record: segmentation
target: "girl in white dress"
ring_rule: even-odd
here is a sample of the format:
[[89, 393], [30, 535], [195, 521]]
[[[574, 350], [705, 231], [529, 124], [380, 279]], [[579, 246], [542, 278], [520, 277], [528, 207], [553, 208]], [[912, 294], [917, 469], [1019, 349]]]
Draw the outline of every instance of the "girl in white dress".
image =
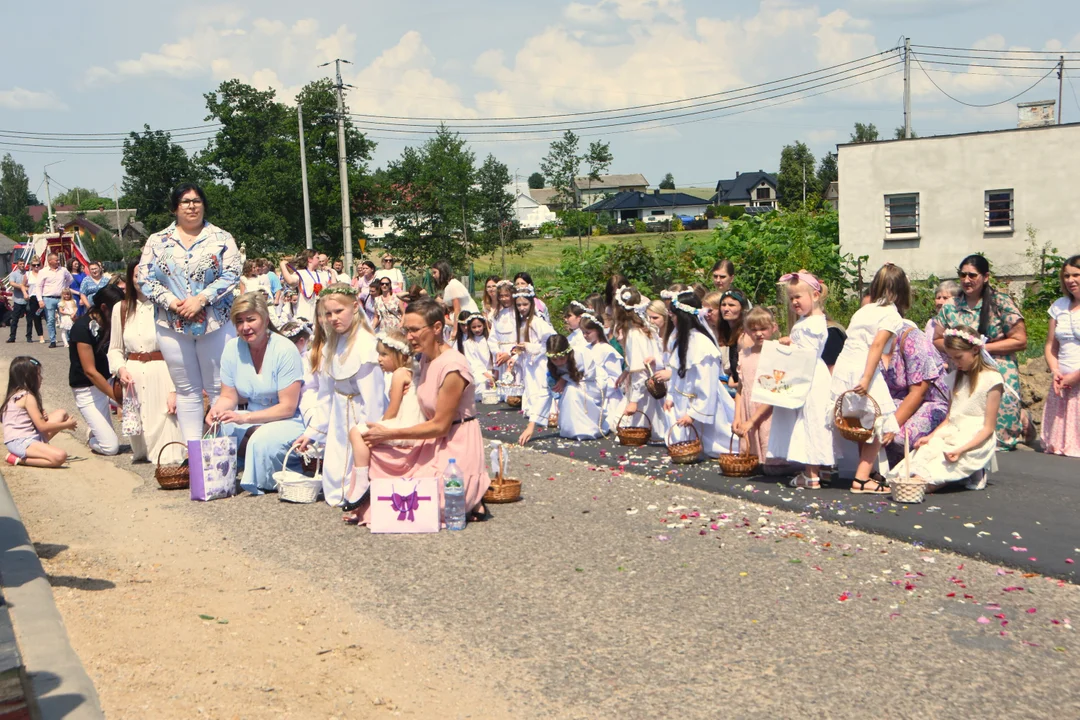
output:
[[309, 382], [305, 382], [301, 404], [306, 430], [296, 443], [299, 451], [304, 452], [313, 440], [324, 446], [322, 476], [323, 492], [327, 505], [336, 506], [343, 505], [345, 483], [353, 464], [348, 432], [356, 424], [381, 421], [386, 405], [383, 372], [378, 363], [376, 340], [358, 298], [358, 292], [349, 285], [337, 283], [326, 288], [319, 294], [317, 312], [319, 320], [308, 356], [312, 374]]
[[336, 278], [331, 271], [321, 269], [318, 255], [312, 250], [304, 250], [296, 259], [296, 268], [283, 259], [280, 264], [281, 275], [286, 284], [296, 288], [297, 300], [293, 317], [314, 321], [316, 312], [316, 305], [321, 291], [335, 282]]
[[64, 288], [61, 293], [61, 299], [58, 305], [57, 310], [59, 317], [59, 326], [63, 343], [63, 347], [69, 347], [69, 334], [76, 318], [78, 307], [72, 296], [72, 292], [70, 288]]
[[827, 367], [821, 357], [828, 335], [827, 319], [822, 308], [828, 288], [811, 273], [800, 271], [779, 278], [787, 294], [790, 335], [779, 340], [780, 344], [812, 352], [817, 359], [809, 392], [803, 406], [797, 409], [774, 407], [772, 413], [772, 423], [768, 441], [767, 457], [804, 465], [804, 470], [791, 480], [791, 486], [815, 489], [820, 487], [820, 468], [834, 463], [833, 439], [829, 423], [831, 378]]
[[589, 312], [589, 308], [583, 303], [575, 300], [570, 302], [563, 317], [570, 332], [567, 337], [570, 344], [578, 355], [580, 361], [582, 353], [588, 345], [580, 327], [580, 320], [583, 313]]
[[524, 384], [522, 410], [527, 418], [538, 412], [548, 394], [547, 383], [547, 368], [545, 354], [547, 338], [554, 334], [554, 329], [542, 318], [536, 314], [534, 289], [530, 286], [516, 291], [513, 295], [517, 315], [515, 330], [515, 342], [511, 352], [512, 356], [509, 362], [511, 369], [516, 369]]
[[[843, 417], [859, 417], [863, 426], [873, 430], [870, 439], [858, 447], [859, 458], [851, 491], [857, 494], [885, 494], [889, 491], [881, 475], [871, 476], [885, 434], [900, 432], [895, 416], [896, 407], [880, 369], [881, 356], [903, 327], [902, 315], [910, 305], [910, 286], [903, 269], [890, 263], [878, 270], [870, 285], [870, 302], [858, 310], [850, 320], [845, 343], [834, 367], [831, 385], [831, 402], [835, 402], [840, 395], [851, 389], [855, 392], [845, 396], [842, 411]], [[880, 414], [875, 423], [873, 406], [864, 397], [869, 395], [877, 404]], [[838, 443], [841, 457], [845, 446]], [[837, 442], [843, 439], [836, 435]]]
[[456, 343], [458, 350], [465, 356], [474, 379], [476, 401], [480, 402], [483, 392], [494, 385], [493, 356], [487, 323], [483, 315], [477, 312], [461, 311], [458, 333]]
[[[998, 412], [1006, 385], [996, 365], [984, 349], [986, 340], [970, 327], [962, 326], [944, 330], [944, 345], [955, 369], [947, 379], [952, 398], [948, 417], [933, 432], [918, 441], [910, 458], [910, 473], [928, 481], [927, 492], [934, 492], [949, 483], [966, 481], [968, 489], [980, 490], [985, 487], [987, 474], [996, 470], [996, 444], [995, 430]], [[892, 478], [908, 471], [902, 460], [891, 473]]]
[[[509, 376], [513, 375], [513, 370], [509, 363], [511, 352], [516, 341], [516, 332], [517, 322], [513, 296], [514, 290], [513, 283], [507, 280], [500, 280], [497, 285], [497, 298], [498, 308], [494, 314], [492, 322], [492, 328], [489, 338], [491, 342], [495, 368], [500, 374]], [[506, 377], [499, 378], [505, 381]]]
[[622, 343], [626, 365], [625, 378], [623, 385], [627, 400], [623, 415], [633, 415], [640, 411], [648, 418], [652, 427], [652, 440], [663, 442], [668, 425], [661, 402], [646, 392], [645, 383], [649, 375], [646, 360], [661, 358], [663, 351], [658, 334], [644, 318], [648, 303], [635, 288], [622, 286], [615, 292], [612, 322], [615, 337]]
[[[732, 427], [735, 417], [734, 399], [720, 386], [721, 359], [720, 350], [697, 315], [702, 304], [692, 290], [684, 290], [671, 299], [671, 311], [674, 327], [668, 346], [670, 378], [664, 404], [665, 411], [673, 414], [673, 423], [682, 428], [693, 426], [702, 442], [704, 452], [709, 458], [730, 453]], [[678, 432], [672, 429], [672, 437]]]
[[594, 369], [597, 387], [601, 395], [603, 412], [607, 429], [613, 428], [623, 414], [626, 400], [618, 381], [623, 372], [623, 357], [608, 343], [600, 317], [592, 313], [584, 313], [581, 317], [581, 328], [587, 343], [587, 354]]
[[1075, 255], [1064, 261], [1059, 274], [1059, 280], [1064, 296], [1056, 300], [1049, 308], [1050, 321], [1044, 355], [1053, 378], [1044, 409], [1041, 436], [1047, 453], [1080, 458], [1080, 255]]
[[607, 429], [602, 410], [602, 394], [596, 378], [596, 362], [592, 355], [586, 354], [584, 367], [580, 369], [577, 363], [577, 353], [564, 336], [556, 334], [547, 339], [546, 350], [549, 391], [545, 400], [535, 413], [529, 417], [529, 422], [519, 438], [519, 444], [524, 445], [534, 434], [537, 426], [547, 427], [551, 412], [557, 413], [559, 437], [580, 440], [599, 438]]
[[134, 278], [138, 264], [132, 262], [128, 267], [124, 301], [113, 306], [108, 356], [110, 370], [124, 385], [126, 390], [132, 388], [139, 402], [142, 434], [129, 438], [134, 460], [157, 462], [159, 453], [161, 464], [180, 464], [186, 455], [184, 445], [173, 445], [162, 451], [167, 443], [184, 441], [176, 416], [176, 392], [167, 366], [158, 346], [154, 303], [147, 298]]

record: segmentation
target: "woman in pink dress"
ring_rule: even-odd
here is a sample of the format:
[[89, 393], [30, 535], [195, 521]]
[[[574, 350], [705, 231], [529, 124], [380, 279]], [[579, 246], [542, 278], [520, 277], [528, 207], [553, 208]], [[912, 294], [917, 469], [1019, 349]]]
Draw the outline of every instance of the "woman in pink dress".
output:
[[[475, 409], [475, 392], [469, 387], [473, 382], [467, 358], [443, 340], [444, 310], [433, 298], [422, 298], [409, 303], [405, 311], [402, 328], [413, 351], [420, 354], [419, 367], [415, 375], [417, 398], [426, 421], [408, 428], [390, 428], [376, 422], [350, 430], [355, 465], [353, 482], [367, 485], [370, 477], [439, 477], [452, 457], [464, 476], [466, 500], [470, 520], [479, 521], [488, 518], [481, 499], [491, 483], [484, 461], [483, 440]], [[362, 525], [370, 521], [370, 500], [365, 498], [356, 510], [353, 517]], [[414, 441], [403, 446], [385, 444], [394, 440]], [[444, 506], [443, 488], [439, 486], [440, 511]]]

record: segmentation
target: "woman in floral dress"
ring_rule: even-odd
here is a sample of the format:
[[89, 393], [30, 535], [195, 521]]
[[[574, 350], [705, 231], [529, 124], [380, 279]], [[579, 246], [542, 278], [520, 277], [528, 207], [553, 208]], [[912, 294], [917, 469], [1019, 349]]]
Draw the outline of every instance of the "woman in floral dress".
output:
[[949, 408], [949, 393], [946, 381], [947, 369], [936, 351], [926, 339], [922, 331], [905, 321], [905, 326], [890, 352], [882, 355], [881, 365], [884, 378], [897, 408], [896, 418], [901, 430], [891, 437], [886, 436], [885, 450], [891, 467], [904, 457], [905, 434], [912, 449], [919, 439], [930, 434], [946, 418]]
[[373, 290], [377, 293], [374, 301], [375, 317], [375, 329], [384, 333], [401, 326], [404, 309], [403, 303], [393, 292], [392, 280], [386, 276], [377, 279], [377, 287], [373, 282]]
[[942, 306], [936, 326], [935, 346], [943, 350], [945, 328], [966, 325], [975, 328], [988, 339], [984, 348], [995, 360], [1007, 386], [1015, 392], [1004, 392], [997, 420], [996, 431], [998, 448], [1013, 451], [1023, 438], [1023, 425], [1021, 417], [1020, 389], [1017, 354], [1027, 348], [1027, 335], [1024, 319], [1013, 299], [1007, 293], [990, 287], [990, 268], [987, 259], [980, 255], [970, 255], [962, 261], [959, 268], [959, 278], [962, 292], [952, 303]]

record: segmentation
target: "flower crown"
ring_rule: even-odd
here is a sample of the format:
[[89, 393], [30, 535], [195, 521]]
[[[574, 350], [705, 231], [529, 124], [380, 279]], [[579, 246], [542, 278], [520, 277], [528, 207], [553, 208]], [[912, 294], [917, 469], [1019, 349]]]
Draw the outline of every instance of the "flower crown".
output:
[[975, 347], [983, 347], [988, 339], [984, 336], [976, 336], [963, 330], [956, 328], [949, 328], [944, 331], [944, 336], [951, 336], [956, 337], [969, 343]]
[[377, 341], [387, 347], [409, 357], [412, 353], [411, 349], [407, 343], [385, 334], [380, 333], [376, 337]]
[[459, 324], [468, 325], [474, 320], [478, 319], [483, 320], [486, 322], [486, 318], [482, 314], [474, 312], [469, 314], [465, 319], [459, 321]]
[[588, 320], [593, 323], [602, 328], [603, 328], [603, 324], [595, 315], [590, 312], [583, 312], [580, 316], [580, 320]]
[[546, 355], [549, 359], [553, 359], [563, 357], [568, 355], [573, 352], [573, 348], [568, 346], [565, 350], [558, 352], [547, 352]]
[[310, 334], [314, 331], [312, 325], [304, 319], [302, 318], [285, 323], [280, 329], [281, 334], [290, 339], [294, 338], [304, 332]]
[[531, 299], [536, 297], [534, 287], [531, 285], [527, 285], [513, 293], [513, 298], [515, 299], [524, 298]]
[[703, 310], [702, 308], [696, 308], [683, 303], [679, 299], [682, 295], [693, 294], [693, 290], [673, 291], [666, 290], [661, 292], [661, 297], [669, 301], [673, 308], [693, 316], [697, 316], [701, 314]]
[[514, 287], [513, 281], [506, 279], [501, 279], [497, 281], [496, 286], [497, 288], [505, 286]]
[[321, 298], [327, 297], [333, 295], [344, 295], [352, 297], [358, 297], [358, 291], [350, 286], [343, 284], [335, 284], [324, 288], [318, 293], [318, 297]]
[[571, 300], [569, 304], [570, 308], [575, 308], [579, 309], [584, 313], [588, 312], [589, 308], [581, 302], [575, 300]]
[[638, 303], [634, 304], [629, 304], [632, 297], [633, 289], [627, 286], [621, 286], [616, 293], [615, 299], [619, 306], [630, 312], [640, 313], [646, 309], [649, 303], [648, 298], [641, 297]]

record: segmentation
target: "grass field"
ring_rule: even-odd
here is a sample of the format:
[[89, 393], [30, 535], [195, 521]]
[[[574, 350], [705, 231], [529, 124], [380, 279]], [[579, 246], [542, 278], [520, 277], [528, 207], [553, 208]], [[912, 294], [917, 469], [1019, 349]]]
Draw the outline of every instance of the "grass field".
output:
[[[559, 265], [564, 248], [578, 247], [578, 237], [559, 238], [538, 238], [529, 241], [533, 247], [523, 255], [507, 255], [506, 260], [507, 274], [511, 275], [522, 270], [535, 274], [539, 271], [553, 271]], [[632, 241], [640, 238], [646, 246], [650, 247], [659, 243], [663, 235], [658, 233], [639, 235], [608, 235], [596, 237], [582, 237], [581, 248], [587, 248], [602, 244], [613, 244], [621, 241]], [[485, 276], [491, 274], [501, 274], [501, 255], [497, 250], [493, 255], [479, 258], [474, 263], [476, 276]], [[706, 237], [715, 232], [710, 230], [675, 232], [678, 237]]]

